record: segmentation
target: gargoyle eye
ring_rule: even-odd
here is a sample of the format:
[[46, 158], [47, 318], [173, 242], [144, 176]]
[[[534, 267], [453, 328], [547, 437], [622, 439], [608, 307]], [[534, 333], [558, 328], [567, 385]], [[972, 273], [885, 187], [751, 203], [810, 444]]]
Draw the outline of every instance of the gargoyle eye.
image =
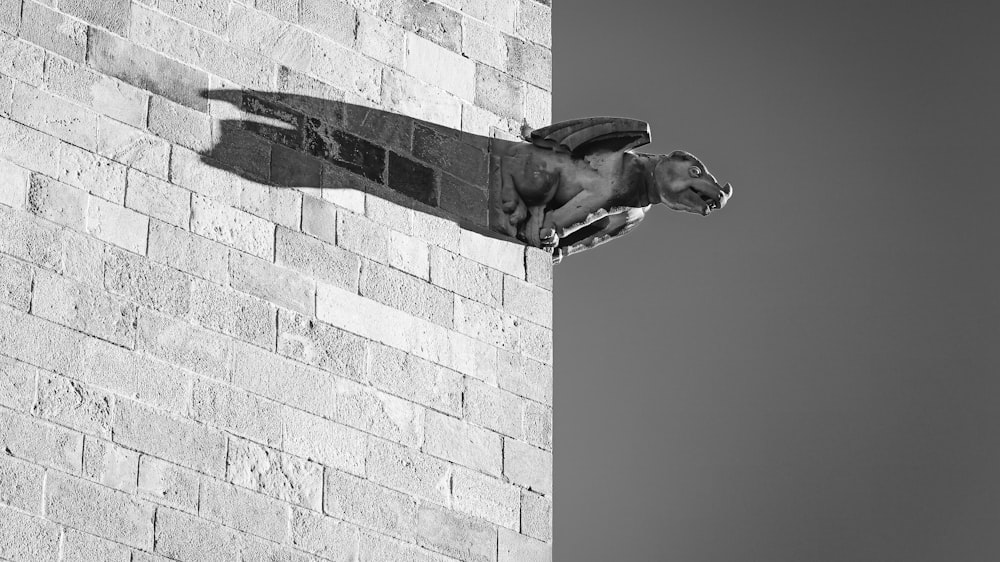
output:
[[689, 168], [689, 173], [691, 177], [698, 178], [702, 176], [703, 175], [703, 171], [700, 167], [696, 166], [693, 166]]

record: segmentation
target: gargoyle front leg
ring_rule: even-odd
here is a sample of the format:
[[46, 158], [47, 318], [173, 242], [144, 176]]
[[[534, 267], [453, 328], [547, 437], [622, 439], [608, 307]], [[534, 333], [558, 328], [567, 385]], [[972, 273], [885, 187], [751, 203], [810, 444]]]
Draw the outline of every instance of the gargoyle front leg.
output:
[[552, 229], [556, 238], [563, 238], [584, 227], [608, 215], [608, 210], [603, 208], [606, 204], [606, 198], [602, 195], [597, 195], [584, 191], [575, 196], [568, 202], [546, 214], [545, 219], [541, 226], [544, 235], [548, 229]]
[[570, 236], [565, 246], [557, 247], [553, 255], [553, 261], [557, 263], [567, 256], [601, 245], [632, 230], [644, 218], [645, 212], [640, 208], [632, 208], [624, 212], [609, 215], [591, 224], [584, 230], [578, 230], [575, 236]]

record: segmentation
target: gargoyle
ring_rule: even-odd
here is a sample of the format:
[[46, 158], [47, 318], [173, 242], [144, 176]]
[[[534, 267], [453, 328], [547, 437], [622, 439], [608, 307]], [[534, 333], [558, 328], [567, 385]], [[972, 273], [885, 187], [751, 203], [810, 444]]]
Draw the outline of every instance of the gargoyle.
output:
[[650, 143], [649, 124], [635, 119], [600, 117], [562, 122], [524, 134], [526, 142], [494, 146], [491, 176], [491, 227], [530, 245], [552, 251], [555, 263], [568, 255], [591, 248], [627, 233], [639, 223], [653, 204], [662, 203], [671, 209], [705, 215], [724, 206], [732, 194], [732, 185], [721, 186], [698, 158], [682, 150], [665, 155], [634, 153], [632, 149]]

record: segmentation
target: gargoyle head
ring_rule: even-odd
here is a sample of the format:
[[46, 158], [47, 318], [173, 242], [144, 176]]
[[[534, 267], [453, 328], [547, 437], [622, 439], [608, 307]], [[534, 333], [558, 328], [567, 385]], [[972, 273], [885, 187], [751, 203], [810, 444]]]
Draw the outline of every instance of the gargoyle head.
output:
[[706, 215], [716, 209], [721, 209], [732, 195], [733, 189], [729, 183], [722, 187], [697, 157], [684, 151], [675, 151], [670, 154], [662, 157], [653, 170], [653, 176], [661, 201], [671, 209]]

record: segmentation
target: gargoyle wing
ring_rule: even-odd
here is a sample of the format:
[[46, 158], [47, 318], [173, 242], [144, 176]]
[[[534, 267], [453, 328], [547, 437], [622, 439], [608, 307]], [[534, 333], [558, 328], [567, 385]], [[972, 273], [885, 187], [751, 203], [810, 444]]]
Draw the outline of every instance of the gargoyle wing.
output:
[[586, 156], [601, 152], [621, 152], [633, 149], [651, 142], [649, 123], [638, 120], [618, 117], [595, 117], [561, 122], [532, 131], [526, 140], [539, 147], [567, 153], [580, 157]]

